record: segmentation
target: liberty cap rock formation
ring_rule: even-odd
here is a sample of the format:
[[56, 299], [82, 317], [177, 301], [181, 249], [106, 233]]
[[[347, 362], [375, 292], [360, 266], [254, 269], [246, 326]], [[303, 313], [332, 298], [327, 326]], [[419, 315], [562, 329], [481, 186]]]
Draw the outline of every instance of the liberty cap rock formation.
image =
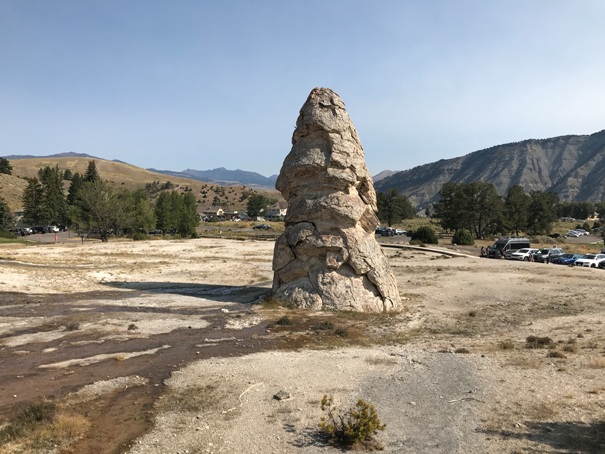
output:
[[402, 307], [395, 280], [384, 255], [374, 236], [375, 229], [379, 224], [377, 217], [376, 193], [364, 160], [364, 153], [356, 131], [341, 99], [334, 91], [326, 88], [314, 88], [301, 109], [292, 140], [293, 146], [283, 165], [275, 186], [288, 202], [288, 211], [285, 220], [286, 229], [276, 242], [273, 261], [274, 278], [273, 293], [275, 298], [300, 308], [375, 312], [398, 311]]

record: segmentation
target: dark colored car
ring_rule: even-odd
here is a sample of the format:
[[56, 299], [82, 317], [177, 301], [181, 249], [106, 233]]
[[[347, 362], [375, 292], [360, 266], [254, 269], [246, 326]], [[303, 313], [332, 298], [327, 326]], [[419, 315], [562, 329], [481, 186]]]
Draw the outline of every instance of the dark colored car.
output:
[[584, 255], [582, 254], [576, 254], [566, 253], [552, 259], [551, 263], [555, 264], [566, 265], [574, 265], [575, 261], [579, 259], [584, 257]]
[[253, 227], [253, 229], [266, 230], [271, 230], [272, 228], [272, 227], [266, 224], [258, 224]]
[[534, 261], [537, 262], [544, 263], [548, 264], [557, 257], [561, 256], [561, 255], [565, 254], [564, 250], [559, 248], [544, 248], [546, 249], [541, 249], [533, 255]]

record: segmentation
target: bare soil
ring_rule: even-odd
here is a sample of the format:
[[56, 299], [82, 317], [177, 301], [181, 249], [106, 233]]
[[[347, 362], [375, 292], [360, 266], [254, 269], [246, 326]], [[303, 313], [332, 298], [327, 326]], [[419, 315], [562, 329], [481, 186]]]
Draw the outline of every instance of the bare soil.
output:
[[[282, 452], [324, 453], [339, 452], [317, 430], [322, 395], [331, 395], [344, 409], [360, 398], [373, 402], [388, 429], [377, 436], [387, 452], [434, 453], [566, 452], [605, 452], [605, 353], [603, 271], [529, 263], [479, 259], [477, 248], [467, 248], [460, 257], [425, 250], [385, 249], [407, 309], [396, 315], [309, 313], [257, 303], [270, 291], [273, 242], [202, 239], [198, 240], [55, 244], [31, 246], [1, 246], [0, 257], [0, 419], [6, 422], [19, 406], [47, 396], [85, 417], [89, 425], [82, 436], [66, 437], [44, 446], [26, 441], [5, 443], [0, 452], [130, 453], [201, 452], [257, 453]], [[291, 397], [281, 400], [273, 398], [280, 390]], [[527, 343], [530, 336], [551, 341]]]

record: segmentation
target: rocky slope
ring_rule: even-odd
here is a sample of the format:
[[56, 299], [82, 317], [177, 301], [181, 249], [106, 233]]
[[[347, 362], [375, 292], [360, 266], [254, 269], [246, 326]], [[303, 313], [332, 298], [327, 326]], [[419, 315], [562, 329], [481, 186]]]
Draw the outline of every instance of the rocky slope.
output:
[[589, 135], [572, 135], [538, 140], [532, 139], [520, 142], [496, 146], [460, 157], [431, 163], [400, 172], [376, 182], [376, 191], [382, 191], [392, 188], [396, 188], [408, 197], [413, 204], [422, 207], [438, 199], [438, 193], [445, 182], [467, 183], [481, 180], [493, 183], [499, 194], [504, 194], [512, 185], [521, 185], [527, 193], [536, 190], [543, 190], [557, 193], [562, 201], [586, 201], [599, 202], [605, 200], [605, 130]]

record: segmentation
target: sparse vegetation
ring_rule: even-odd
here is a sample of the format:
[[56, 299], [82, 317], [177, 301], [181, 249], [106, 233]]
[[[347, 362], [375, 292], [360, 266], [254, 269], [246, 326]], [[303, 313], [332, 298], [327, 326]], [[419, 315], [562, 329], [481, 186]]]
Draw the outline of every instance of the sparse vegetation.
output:
[[549, 337], [542, 337], [531, 335], [526, 338], [526, 348], [531, 349], [545, 348], [552, 344], [552, 339]]
[[319, 424], [320, 430], [328, 437], [329, 441], [335, 445], [348, 449], [382, 450], [383, 446], [375, 439], [375, 435], [380, 431], [385, 431], [386, 425], [381, 424], [375, 406], [360, 398], [354, 407], [343, 413], [336, 413], [337, 409], [333, 402], [333, 397], [329, 397], [324, 395], [321, 402], [321, 410], [326, 412], [326, 416], [322, 417]]

